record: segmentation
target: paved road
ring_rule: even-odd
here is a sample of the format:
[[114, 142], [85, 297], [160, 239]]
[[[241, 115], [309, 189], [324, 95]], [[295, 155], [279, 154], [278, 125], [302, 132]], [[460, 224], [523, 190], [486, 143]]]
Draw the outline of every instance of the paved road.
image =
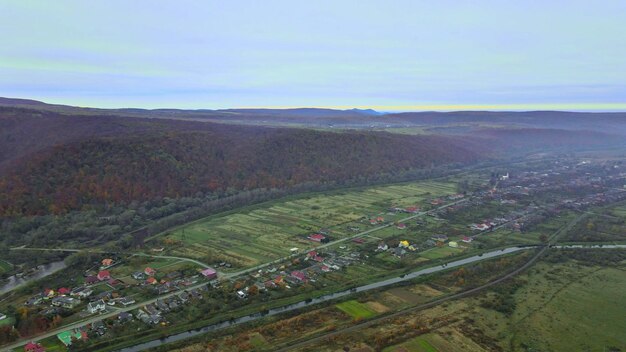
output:
[[167, 294], [161, 295], [156, 298], [151, 299], [125, 307], [121, 307], [115, 311], [96, 315], [79, 321], [75, 323], [63, 326], [33, 337], [22, 339], [10, 345], [1, 347], [3, 351], [13, 349], [21, 346], [30, 341], [38, 341], [57, 334], [64, 331], [81, 327], [103, 319], [115, 317], [121, 312], [129, 312], [149, 304], [154, 303], [158, 300], [162, 300], [173, 296], [180, 293], [185, 290], [192, 290], [207, 285], [207, 281], [200, 282], [201, 283], [187, 287], [183, 289], [177, 290]]
[[171, 259], [181, 260], [194, 263], [204, 268], [209, 268], [209, 265], [194, 259], [183, 257], [160, 255], [152, 255], [152, 254], [118, 251], [112, 251], [94, 250], [88, 249], [66, 248], [39, 248], [20, 246], [22, 247], [14, 247], [9, 250], [20, 250], [43, 251], [49, 251], [72, 252], [87, 252], [91, 253], [114, 254], [121, 254], [154, 258]]

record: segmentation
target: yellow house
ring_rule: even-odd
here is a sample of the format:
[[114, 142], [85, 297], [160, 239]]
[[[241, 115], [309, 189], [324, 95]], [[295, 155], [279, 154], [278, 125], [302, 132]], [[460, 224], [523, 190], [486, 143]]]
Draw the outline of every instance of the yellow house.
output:
[[406, 248], [410, 246], [410, 243], [408, 241], [404, 240], [399, 242], [399, 247], [403, 247]]
[[455, 241], [450, 241], [449, 244], [449, 246], [453, 248], [457, 248], [458, 247], [458, 243]]

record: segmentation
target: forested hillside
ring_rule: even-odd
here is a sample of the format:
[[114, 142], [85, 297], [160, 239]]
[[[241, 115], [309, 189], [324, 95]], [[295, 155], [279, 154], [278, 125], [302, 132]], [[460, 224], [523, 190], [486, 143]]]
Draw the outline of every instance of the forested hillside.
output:
[[380, 133], [366, 133], [358, 132], [334, 133], [305, 130], [263, 130], [252, 136], [205, 131], [193, 132], [185, 131], [155, 132], [137, 136], [101, 137], [54, 146], [17, 161], [0, 181], [0, 215], [60, 213], [90, 205], [147, 200], [156, 197], [171, 197], [192, 196], [199, 192], [222, 192], [228, 189], [245, 190], [260, 188], [283, 188], [307, 182], [321, 183], [331, 181], [339, 181], [379, 174], [457, 162], [469, 163], [484, 156], [475, 145], [446, 137], [434, 136], [413, 137]]
[[372, 177], [434, 167], [454, 163], [469, 163], [495, 157], [505, 157], [509, 153], [543, 148], [602, 145], [619, 142], [620, 138], [597, 132], [542, 129], [482, 129], [467, 135], [407, 135], [359, 130], [335, 131], [233, 125], [194, 121], [140, 118], [107, 114], [76, 115], [23, 107], [0, 107], [0, 216], [59, 214], [74, 210], [99, 209], [107, 205], [151, 200], [163, 197], [173, 198], [228, 194], [258, 189], [284, 189], [303, 184], [324, 184], [330, 182], [367, 181]]

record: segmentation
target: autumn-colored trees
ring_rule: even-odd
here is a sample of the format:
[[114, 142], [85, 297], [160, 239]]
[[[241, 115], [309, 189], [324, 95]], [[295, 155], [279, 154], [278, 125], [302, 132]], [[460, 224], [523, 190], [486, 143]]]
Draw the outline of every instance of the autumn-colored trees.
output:
[[47, 214], [59, 214], [74, 210], [82, 210], [110, 204], [149, 200], [158, 197], [181, 197], [212, 193], [218, 194], [263, 188], [287, 188], [308, 182], [318, 184], [373, 177], [386, 173], [395, 173], [453, 162], [467, 162], [478, 158], [479, 154], [459, 139], [434, 136], [410, 136], [364, 132], [329, 133], [307, 130], [283, 129], [251, 131], [232, 127], [218, 133], [214, 131], [161, 131], [128, 136], [89, 138], [51, 147], [35, 154], [30, 154], [13, 163], [10, 169], [0, 175], [0, 216]]

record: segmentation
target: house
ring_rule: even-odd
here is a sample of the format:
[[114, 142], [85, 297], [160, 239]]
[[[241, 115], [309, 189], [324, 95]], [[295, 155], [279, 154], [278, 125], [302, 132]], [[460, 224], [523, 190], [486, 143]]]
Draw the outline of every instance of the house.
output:
[[150, 267], [146, 267], [144, 270], [145, 275], [150, 276], [154, 276], [156, 274], [156, 270]]
[[35, 342], [28, 342], [24, 347], [24, 351], [27, 352], [45, 352], [45, 348], [40, 344]]
[[168, 301], [168, 306], [170, 310], [175, 310], [180, 307], [180, 303], [175, 299], [172, 299]]
[[101, 281], [109, 280], [111, 277], [110, 272], [107, 270], [102, 270], [97, 274], [97, 278], [100, 282]]
[[66, 308], [67, 309], [72, 309], [78, 305], [80, 304], [80, 300], [79, 300], [75, 298], [64, 296], [59, 296], [54, 298], [53, 298], [51, 303], [53, 306]]
[[382, 216], [378, 216], [376, 219], [377, 222], [379, 223], [383, 223], [385, 221], [383, 217]]
[[43, 296], [41, 294], [32, 297], [28, 299], [25, 303], [26, 306], [32, 306], [40, 304], [43, 300]]
[[398, 223], [396, 227], [399, 229], [406, 229], [407, 225], [406, 227], [406, 224], [402, 223]]
[[51, 289], [45, 289], [43, 293], [43, 297], [47, 299], [47, 298], [51, 298], [55, 296], [55, 291]]
[[326, 239], [326, 236], [325, 236], [321, 234], [311, 234], [313, 235], [309, 235], [308, 238], [309, 240], [317, 242], [321, 242]]
[[60, 295], [65, 295], [70, 294], [71, 290], [68, 288], [64, 287], [57, 289], [57, 293]]
[[410, 244], [407, 240], [403, 240], [399, 242], [398, 247], [404, 248], [408, 248], [410, 245]]
[[153, 315], [159, 315], [159, 311], [158, 310], [153, 304], [149, 304], [144, 307], [144, 309], [148, 314]]
[[441, 199], [437, 198], [438, 199], [434, 199], [429, 203], [432, 205], [440, 205], [444, 203], [445, 202]]
[[178, 278], [182, 276], [182, 273], [179, 271], [171, 271], [173, 272], [169, 272], [166, 276], [167, 279], [173, 280]]
[[472, 230], [484, 231], [489, 229], [490, 227], [491, 226], [485, 223], [480, 223], [482, 224], [471, 224], [470, 226]]
[[473, 239], [472, 237], [465, 236], [462, 238], [462, 242], [466, 243], [470, 243], [474, 240]]
[[211, 268], [207, 268], [203, 270], [202, 269], [201, 273], [205, 278], [210, 280], [218, 278], [217, 277], [217, 272], [215, 269]]
[[275, 284], [280, 285], [284, 283], [284, 279], [282, 275], [279, 275], [275, 277], [273, 281], [274, 281]]
[[389, 249], [387, 248], [389, 248], [387, 244], [383, 242], [382, 242], [378, 244], [377, 251], [385, 251]]
[[113, 263], [114, 262], [113, 259], [107, 258], [105, 259], [103, 259], [101, 263], [102, 263], [102, 267], [110, 267]]
[[331, 268], [325, 265], [322, 265], [321, 268], [322, 271], [325, 272], [330, 272], [331, 270]]
[[458, 244], [456, 241], [451, 241], [448, 243], [449, 247], [456, 248], [458, 248], [459, 245]]
[[127, 297], [123, 297], [118, 300], [123, 306], [128, 306], [135, 303], [135, 300], [131, 298]]
[[99, 282], [100, 281], [97, 276], [94, 275], [90, 275], [85, 278], [85, 283], [89, 285], [91, 285]]
[[94, 291], [90, 288], [85, 286], [80, 286], [75, 288], [71, 291], [70, 295], [75, 296], [79, 298], [86, 298], [90, 296], [93, 292]]
[[241, 299], [245, 299], [247, 296], [247, 295], [244, 291], [240, 290], [236, 292], [237, 296]]
[[320, 256], [314, 256], [316, 257], [311, 258], [315, 261], [319, 263], [323, 262], [325, 260]]
[[134, 316], [130, 313], [126, 312], [122, 312], [118, 314], [118, 317], [117, 317], [120, 322], [125, 322], [132, 321], [133, 317]]
[[431, 239], [438, 242], [446, 242], [448, 240], [448, 236], [442, 234], [439, 234], [432, 236]]
[[307, 258], [311, 258], [317, 256], [318, 254], [317, 252], [313, 250], [313, 251], [308, 252], [306, 256]]
[[143, 272], [138, 271], [136, 272], [135, 272], [131, 275], [133, 279], [138, 280], [143, 280], [147, 277], [146, 276]]
[[397, 248], [393, 248], [391, 251], [392, 254], [397, 257], [401, 257], [405, 255], [406, 254], [406, 250], [405, 249], [400, 247], [395, 247]]
[[357, 244], [362, 244], [366, 241], [362, 238], [355, 238], [351, 241]]
[[376, 219], [370, 219], [370, 224], [372, 225], [376, 225], [377, 223]]
[[306, 274], [300, 271], [295, 271], [291, 272], [291, 277], [295, 278], [296, 279], [301, 282], [306, 282], [307, 280]]
[[158, 283], [158, 282], [154, 277], [150, 276], [146, 281], [147, 284], [153, 285]]
[[83, 332], [77, 329], [72, 329], [74, 330], [70, 330], [62, 332], [56, 335], [57, 337], [66, 347], [71, 345], [73, 343], [71, 342], [87, 339], [87, 335], [86, 332]]
[[412, 214], [418, 213], [420, 209], [418, 207], [412, 206], [413, 207], [408, 207], [403, 210], [407, 213], [414, 213]]
[[167, 304], [162, 300], [157, 300], [156, 303], [156, 305], [159, 310], [160, 311], [164, 313], [168, 313], [170, 309], [169, 308], [168, 304]]
[[102, 312], [106, 311], [106, 305], [104, 301], [102, 300], [99, 300], [91, 302], [87, 305], [87, 310], [90, 314], [94, 314], [98, 312]]

